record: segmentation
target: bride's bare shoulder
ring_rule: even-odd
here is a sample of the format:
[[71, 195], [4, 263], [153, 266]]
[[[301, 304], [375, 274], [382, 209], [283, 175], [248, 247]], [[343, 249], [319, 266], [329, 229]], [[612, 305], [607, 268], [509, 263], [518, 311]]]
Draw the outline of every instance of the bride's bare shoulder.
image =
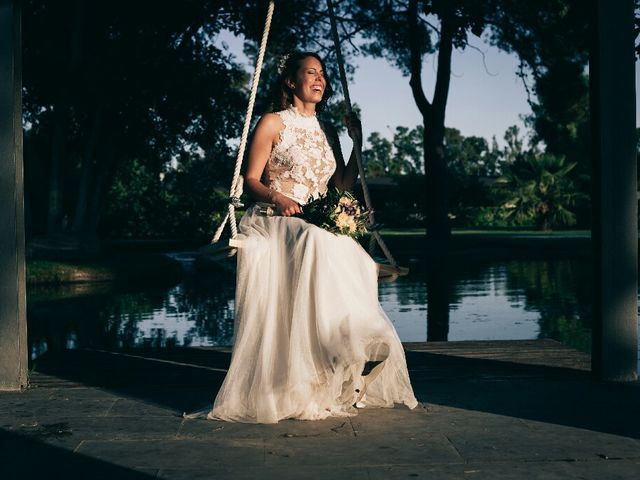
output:
[[269, 139], [273, 144], [277, 143], [280, 133], [284, 128], [284, 124], [279, 114], [273, 113], [267, 113], [259, 120], [254, 133], [254, 138], [260, 138]]
[[284, 129], [284, 124], [280, 116], [275, 113], [267, 113], [261, 117], [256, 126], [254, 135], [259, 137], [268, 138], [274, 141], [278, 138], [280, 133]]
[[285, 126], [281, 117], [276, 113], [267, 113], [261, 117], [256, 128], [258, 128], [269, 131], [278, 131]]

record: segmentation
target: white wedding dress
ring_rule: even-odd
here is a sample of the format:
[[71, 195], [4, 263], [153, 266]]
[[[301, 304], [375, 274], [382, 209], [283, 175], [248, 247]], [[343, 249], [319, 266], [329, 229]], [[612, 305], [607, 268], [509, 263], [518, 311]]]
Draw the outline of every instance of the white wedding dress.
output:
[[[395, 329], [377, 301], [377, 265], [361, 246], [350, 237], [335, 235], [295, 217], [265, 216], [254, 205], [246, 212], [239, 225], [237, 267], [235, 338], [229, 370], [207, 418], [252, 423], [274, 423], [287, 418], [312, 420], [335, 416], [350, 416], [358, 413], [353, 404], [359, 400], [358, 406], [392, 407], [395, 403], [403, 403], [412, 410], [417, 404], [409, 379], [403, 348]], [[303, 115], [293, 107], [278, 113], [285, 126], [265, 168], [264, 183], [304, 205], [308, 200], [326, 192], [328, 181], [335, 169], [334, 155], [316, 117]], [[358, 398], [364, 385], [363, 368], [366, 361], [382, 361], [380, 374], [367, 386], [364, 397]]]

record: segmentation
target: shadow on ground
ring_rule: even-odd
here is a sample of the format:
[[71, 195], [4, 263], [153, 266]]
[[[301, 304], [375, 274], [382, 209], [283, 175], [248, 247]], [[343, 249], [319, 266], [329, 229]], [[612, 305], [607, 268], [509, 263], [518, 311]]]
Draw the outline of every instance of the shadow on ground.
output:
[[108, 480], [116, 478], [120, 480], [145, 480], [155, 478], [157, 472], [152, 469], [132, 470], [90, 457], [75, 453], [65, 448], [54, 446], [44, 443], [40, 440], [0, 429], [0, 461], [2, 465], [2, 478], [9, 480], [20, 479], [52, 478], [59, 479], [77, 479]]
[[[409, 351], [407, 360], [413, 386], [418, 400], [426, 404], [439, 405], [586, 429], [640, 439], [640, 416], [636, 414], [640, 399], [640, 382], [621, 384], [594, 381], [587, 371], [555, 367]], [[230, 360], [230, 352], [184, 348], [169, 350], [137, 350], [128, 352], [72, 351], [42, 357], [35, 366], [33, 384], [37, 387], [58, 387], [91, 386], [173, 410], [179, 415], [211, 405], [221, 384]]]
[[32, 385], [40, 387], [54, 387], [66, 388], [76, 386], [96, 387], [126, 397], [139, 399], [163, 407], [175, 410], [178, 415], [211, 405], [222, 383], [230, 361], [230, 352], [182, 348], [170, 349], [140, 349], [114, 352], [90, 350], [70, 350], [53, 354], [47, 354], [38, 359], [33, 368]]
[[407, 359], [415, 392], [419, 400], [427, 403], [573, 427], [636, 438], [640, 438], [640, 416], [636, 413], [640, 402], [640, 382], [622, 383], [599, 382], [593, 379], [588, 371], [559, 367], [523, 364], [514, 362], [464, 358], [420, 352], [407, 352]]

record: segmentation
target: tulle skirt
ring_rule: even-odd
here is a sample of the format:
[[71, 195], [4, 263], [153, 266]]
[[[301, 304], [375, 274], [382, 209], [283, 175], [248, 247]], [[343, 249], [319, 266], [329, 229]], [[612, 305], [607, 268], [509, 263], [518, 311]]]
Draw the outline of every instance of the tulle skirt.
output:
[[[230, 367], [207, 418], [250, 423], [274, 423], [287, 418], [312, 420], [335, 416], [350, 416], [358, 413], [353, 403], [359, 400], [358, 406], [393, 407], [396, 402], [413, 409], [417, 404], [409, 379], [403, 348], [395, 329], [377, 301], [377, 265], [362, 247], [350, 237], [335, 235], [297, 218], [261, 215], [255, 205], [249, 209], [240, 222], [238, 239], [235, 333]], [[383, 361], [381, 371], [367, 387], [364, 397], [358, 398], [364, 384], [363, 369], [366, 361]]]

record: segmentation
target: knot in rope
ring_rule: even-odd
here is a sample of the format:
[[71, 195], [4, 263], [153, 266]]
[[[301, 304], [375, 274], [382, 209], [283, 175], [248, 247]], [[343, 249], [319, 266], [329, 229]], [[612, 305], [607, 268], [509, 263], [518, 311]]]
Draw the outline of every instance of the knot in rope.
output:
[[244, 206], [245, 205], [241, 202], [239, 197], [235, 196], [231, 196], [228, 200], [228, 203], [236, 208], [240, 208]]

